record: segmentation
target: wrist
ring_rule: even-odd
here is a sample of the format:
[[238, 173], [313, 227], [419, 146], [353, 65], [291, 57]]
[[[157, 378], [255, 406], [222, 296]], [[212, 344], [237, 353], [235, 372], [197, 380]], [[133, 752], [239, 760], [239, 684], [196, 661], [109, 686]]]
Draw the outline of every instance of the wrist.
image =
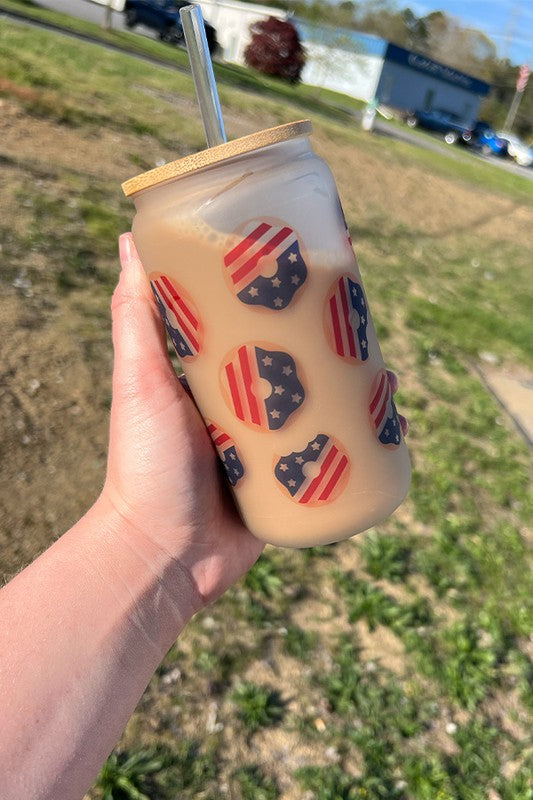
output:
[[166, 651], [192, 617], [203, 606], [203, 601], [189, 570], [178, 552], [168, 552], [135, 526], [134, 522], [118, 506], [104, 490], [86, 516], [90, 518], [89, 531], [98, 530], [98, 535], [89, 543], [90, 553], [88, 559], [104, 579], [112, 593], [123, 606], [127, 618], [142, 630], [152, 643]]

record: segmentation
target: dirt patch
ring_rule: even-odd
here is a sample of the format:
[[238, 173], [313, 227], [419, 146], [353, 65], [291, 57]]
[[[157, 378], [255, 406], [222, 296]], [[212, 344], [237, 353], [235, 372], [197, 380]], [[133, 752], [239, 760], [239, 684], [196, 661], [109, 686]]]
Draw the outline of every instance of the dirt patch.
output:
[[79, 345], [62, 330], [61, 321], [68, 308], [54, 308], [51, 320], [40, 319], [27, 308], [30, 299], [15, 290], [8, 296], [4, 289], [0, 302], [0, 316], [3, 328], [12, 332], [3, 342], [0, 388], [0, 425], [3, 431], [1, 446], [2, 462], [9, 467], [1, 471], [0, 492], [3, 519], [0, 528], [1, 574], [8, 577], [29, 561], [53, 539], [71, 525], [93, 502], [103, 478], [107, 435], [107, 419], [95, 386], [93, 373], [87, 366]]

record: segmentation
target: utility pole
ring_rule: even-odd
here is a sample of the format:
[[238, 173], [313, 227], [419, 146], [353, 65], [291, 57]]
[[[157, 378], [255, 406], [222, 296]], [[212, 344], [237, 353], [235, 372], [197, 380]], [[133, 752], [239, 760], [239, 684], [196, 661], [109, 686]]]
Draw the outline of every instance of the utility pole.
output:
[[104, 19], [103, 26], [105, 30], [110, 30], [112, 27], [112, 0], [107, 0], [107, 3], [105, 4]]
[[504, 130], [511, 131], [525, 88], [526, 88], [530, 73], [530, 69], [528, 65], [522, 65], [520, 68], [518, 78], [516, 84], [516, 90], [504, 124]]

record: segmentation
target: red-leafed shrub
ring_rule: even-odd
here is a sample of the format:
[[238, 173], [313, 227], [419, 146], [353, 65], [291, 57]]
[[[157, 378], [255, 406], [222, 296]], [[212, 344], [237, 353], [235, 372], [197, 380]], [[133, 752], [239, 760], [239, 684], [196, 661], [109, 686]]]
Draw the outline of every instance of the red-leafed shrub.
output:
[[250, 26], [252, 38], [244, 53], [245, 60], [247, 65], [265, 74], [281, 77], [293, 83], [298, 82], [305, 62], [305, 52], [300, 41], [298, 33], [293, 24], [270, 16], [268, 19], [257, 22]]

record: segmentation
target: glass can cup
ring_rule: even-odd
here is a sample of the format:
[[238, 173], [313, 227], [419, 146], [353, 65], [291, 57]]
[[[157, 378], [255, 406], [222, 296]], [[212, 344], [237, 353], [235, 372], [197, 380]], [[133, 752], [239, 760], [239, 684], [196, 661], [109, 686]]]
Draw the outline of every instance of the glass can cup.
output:
[[309, 139], [311, 124], [304, 120], [253, 134], [176, 161], [127, 181], [122, 188], [137, 206], [132, 231], [155, 298], [193, 394], [218, 453], [243, 520], [257, 538], [276, 545], [302, 547], [343, 540], [380, 522], [396, 509], [409, 491], [410, 461], [333, 176], [325, 162], [312, 151]]

